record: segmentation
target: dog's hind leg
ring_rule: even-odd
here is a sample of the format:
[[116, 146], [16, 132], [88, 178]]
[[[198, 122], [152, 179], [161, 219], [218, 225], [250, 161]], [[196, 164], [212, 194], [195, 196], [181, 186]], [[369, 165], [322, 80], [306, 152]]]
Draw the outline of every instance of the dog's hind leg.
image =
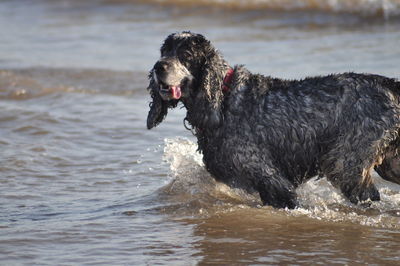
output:
[[380, 195], [372, 181], [371, 172], [375, 165], [379, 165], [382, 161], [382, 156], [377, 155], [379, 149], [370, 143], [363, 143], [360, 140], [350, 145], [348, 141], [345, 145], [336, 145], [336, 148], [332, 150], [321, 159], [321, 169], [331, 183], [341, 191], [352, 203], [356, 204], [361, 201], [371, 200], [376, 201], [380, 200]]
[[400, 184], [400, 148], [399, 146], [399, 150], [395, 149], [386, 152], [385, 157], [381, 165], [375, 167], [376, 172], [384, 179], [388, 181]]

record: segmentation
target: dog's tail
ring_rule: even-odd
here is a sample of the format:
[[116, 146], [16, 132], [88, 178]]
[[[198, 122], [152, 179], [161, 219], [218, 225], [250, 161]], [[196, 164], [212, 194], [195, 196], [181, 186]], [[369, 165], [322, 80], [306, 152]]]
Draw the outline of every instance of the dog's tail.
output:
[[394, 88], [393, 91], [395, 95], [396, 93], [398, 101], [399, 105], [400, 103], [400, 80], [395, 80], [394, 84]]
[[395, 85], [397, 93], [400, 95], [400, 81], [398, 80], [396, 80]]
[[386, 83], [386, 87], [388, 87], [392, 93], [396, 96], [397, 96], [398, 101], [400, 104], [400, 80], [396, 79], [388, 79], [388, 81]]

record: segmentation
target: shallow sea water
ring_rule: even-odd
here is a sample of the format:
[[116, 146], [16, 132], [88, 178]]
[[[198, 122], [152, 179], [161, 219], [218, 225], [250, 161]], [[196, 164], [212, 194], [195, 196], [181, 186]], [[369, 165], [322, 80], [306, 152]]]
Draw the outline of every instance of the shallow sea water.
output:
[[261, 207], [259, 198], [215, 182], [205, 169], [194, 138], [183, 126], [184, 110], [179, 108], [170, 112], [164, 123], [149, 132], [145, 127], [150, 97], [147, 93], [147, 73], [159, 56], [158, 48], [169, 33], [186, 30], [202, 33], [219, 49], [231, 64], [245, 64], [251, 71], [284, 78], [302, 78], [307, 76], [349, 71], [376, 73], [400, 79], [400, 38], [399, 1], [385, 1], [384, 8], [376, 1], [351, 0], [351, 8], [340, 1], [284, 1], [249, 1], [245, 7], [242, 1], [200, 1], [200, 5], [194, 5], [192, 1], [78, 1], [22, 0], [18, 1], [0, 1], [0, 30], [2, 37], [0, 44], [0, 261], [2, 265], [193, 265], [220, 264], [224, 265], [285, 264], [321, 265], [344, 264], [398, 265], [400, 258], [400, 187], [374, 176], [383, 199], [368, 206], [353, 206], [325, 179], [314, 178], [297, 189], [301, 206], [294, 210], [277, 210], [270, 207]]

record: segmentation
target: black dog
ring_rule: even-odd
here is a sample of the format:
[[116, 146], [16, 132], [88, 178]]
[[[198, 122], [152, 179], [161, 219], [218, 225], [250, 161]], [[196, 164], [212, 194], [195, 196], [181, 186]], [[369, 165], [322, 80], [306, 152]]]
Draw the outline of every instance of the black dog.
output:
[[383, 76], [349, 73], [310, 78], [298, 81], [284, 80], [251, 73], [242, 66], [236, 66], [232, 69], [211, 44], [202, 35], [185, 32], [168, 36], [161, 48], [161, 58], [154, 66], [149, 75], [149, 89], [152, 99], [147, 120], [148, 130], [157, 125], [167, 116], [167, 110], [182, 102], [187, 111], [186, 122], [190, 124], [198, 140], [198, 146], [208, 171], [218, 180], [235, 187], [240, 187], [252, 192], [258, 191], [264, 204], [279, 207], [293, 208], [297, 205], [295, 188], [305, 180], [318, 174], [326, 176], [353, 203], [370, 199], [375, 201], [380, 199], [380, 194], [372, 182], [371, 171], [375, 168], [382, 177], [400, 184], [400, 82]]

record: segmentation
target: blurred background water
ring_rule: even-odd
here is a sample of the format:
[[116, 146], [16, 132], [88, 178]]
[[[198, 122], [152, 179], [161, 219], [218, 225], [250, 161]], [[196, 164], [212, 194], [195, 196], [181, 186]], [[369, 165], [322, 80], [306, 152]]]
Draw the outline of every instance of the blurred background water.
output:
[[216, 183], [206, 171], [196, 150], [196, 139], [183, 127], [184, 109], [175, 109], [158, 128], [149, 131], [144, 128], [150, 99], [147, 90], [147, 74], [159, 56], [159, 47], [167, 34], [184, 30], [202, 33], [219, 49], [230, 64], [244, 64], [251, 71], [282, 78], [302, 78], [307, 76], [350, 71], [373, 73], [400, 78], [400, 0], [282, 0], [204, 0], [200, 1], [70, 0], [0, 0], [0, 265], [75, 265], [94, 264], [120, 265], [271, 264], [374, 264], [397, 265], [400, 259], [400, 187], [375, 177], [383, 199], [367, 208], [352, 205], [324, 179], [313, 179], [298, 189], [301, 207], [295, 210], [275, 210], [269, 207], [261, 207], [259, 198]]

